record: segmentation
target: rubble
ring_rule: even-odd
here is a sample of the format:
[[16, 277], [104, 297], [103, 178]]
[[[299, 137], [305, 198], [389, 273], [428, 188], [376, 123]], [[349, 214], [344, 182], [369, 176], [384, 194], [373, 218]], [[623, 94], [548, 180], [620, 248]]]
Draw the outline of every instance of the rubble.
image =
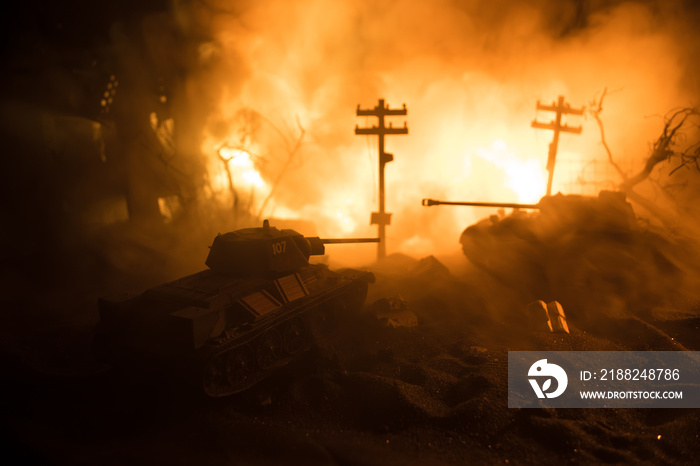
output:
[[383, 298], [377, 300], [369, 306], [369, 310], [376, 318], [379, 322], [385, 326], [394, 328], [401, 327], [414, 327], [418, 325], [418, 320], [416, 315], [408, 309], [408, 301], [397, 295]]
[[448, 280], [451, 276], [449, 269], [436, 258], [433, 255], [423, 258], [408, 271], [411, 277], [421, 280]]

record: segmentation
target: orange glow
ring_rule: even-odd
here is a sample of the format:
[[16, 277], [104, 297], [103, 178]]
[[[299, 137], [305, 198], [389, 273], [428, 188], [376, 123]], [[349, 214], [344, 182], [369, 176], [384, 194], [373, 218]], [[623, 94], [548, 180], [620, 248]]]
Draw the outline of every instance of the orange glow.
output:
[[[495, 211], [465, 207], [421, 207], [421, 197], [454, 200], [535, 203], [544, 195], [547, 181], [546, 160], [553, 132], [529, 127], [534, 117], [548, 123], [553, 115], [536, 112], [537, 99], [548, 104], [562, 94], [573, 107], [587, 106], [606, 87], [611, 90], [603, 113], [608, 143], [624, 167], [638, 168], [662, 122], [652, 117], [689, 100], [681, 82], [679, 29], [658, 21], [650, 7], [624, 4], [590, 12], [589, 25], [580, 30], [560, 31], [555, 28], [574, 13], [555, 1], [542, 8], [496, 1], [493, 7], [477, 6], [483, 2], [419, 1], [389, 2], [380, 8], [374, 2], [336, 1], [331, 8], [322, 0], [298, 1], [265, 0], [245, 4], [236, 15], [216, 15], [207, 22], [215, 39], [201, 47], [200, 60], [210, 66], [212, 87], [222, 88], [216, 111], [211, 112], [201, 149], [207, 155], [213, 198], [227, 200], [229, 183], [221, 157], [227, 158], [234, 185], [242, 194], [254, 193], [250, 208], [255, 214], [302, 219], [314, 222], [320, 236], [375, 236], [377, 227], [369, 225], [370, 213], [377, 210], [377, 137], [353, 135], [353, 127], [375, 124], [355, 116], [356, 106], [371, 107], [382, 97], [391, 108], [407, 104], [408, 116], [388, 118], [396, 127], [408, 122], [409, 136], [386, 137], [386, 150], [396, 157], [386, 168], [386, 210], [393, 215], [388, 231], [387, 253], [436, 254], [459, 251], [458, 236], [464, 228]], [[592, 160], [606, 163], [596, 122], [581, 116], [565, 116], [563, 123], [583, 127], [582, 135], [561, 134], [553, 192], [593, 194], [620, 181], [614, 173], [590, 170]], [[242, 109], [251, 109], [260, 116], [255, 134], [233, 136], [236, 119]], [[222, 123], [232, 129], [227, 141], [243, 141], [238, 149], [220, 149]], [[294, 153], [300, 127], [306, 134]]]
[[208, 167], [210, 186], [210, 197], [228, 205], [232, 200], [231, 188], [235, 189], [237, 197], [245, 197], [245, 203], [251, 210], [259, 209], [264, 199], [270, 192], [270, 187], [268, 183], [263, 177], [256, 165], [254, 157], [246, 150], [231, 147], [222, 143], [215, 144], [212, 140], [208, 140], [202, 147], [202, 152], [208, 155]]
[[253, 164], [250, 154], [243, 150], [230, 148], [225, 146], [218, 149], [218, 154], [223, 158], [228, 160], [228, 164], [233, 167], [252, 168]]

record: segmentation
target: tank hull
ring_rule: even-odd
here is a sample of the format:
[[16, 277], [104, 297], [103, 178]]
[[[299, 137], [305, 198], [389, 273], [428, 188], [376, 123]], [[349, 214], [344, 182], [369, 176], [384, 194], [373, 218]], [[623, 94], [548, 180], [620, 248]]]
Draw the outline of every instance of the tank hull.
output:
[[240, 279], [207, 270], [150, 289], [139, 295], [104, 299], [99, 301], [100, 321], [95, 338], [95, 349], [103, 359], [119, 365], [150, 370], [162, 370], [185, 377], [201, 387], [208, 396], [219, 397], [244, 391], [274, 373], [309, 348], [313, 339], [313, 328], [320, 322], [328, 322], [344, 312], [358, 311], [363, 306], [368, 286], [375, 279], [371, 273], [351, 269], [335, 272], [320, 264], [303, 266], [294, 272], [275, 278]]
[[515, 212], [507, 216], [493, 216], [467, 228], [460, 238], [463, 251], [470, 262], [518, 294], [523, 301], [545, 299], [558, 301], [577, 318], [595, 320], [602, 314], [619, 316], [632, 312], [637, 313], [648, 312], [677, 287], [682, 278], [681, 270], [676, 266], [676, 253], [667, 239], [645, 227], [637, 220], [631, 205], [627, 202], [623, 193], [602, 191], [598, 197], [568, 196], [559, 195], [543, 198], [536, 213]]

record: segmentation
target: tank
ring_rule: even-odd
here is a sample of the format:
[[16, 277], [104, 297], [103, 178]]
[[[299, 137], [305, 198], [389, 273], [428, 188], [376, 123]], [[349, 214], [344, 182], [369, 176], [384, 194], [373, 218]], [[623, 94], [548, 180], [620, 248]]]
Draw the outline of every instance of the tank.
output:
[[667, 240], [638, 221], [623, 192], [601, 191], [598, 196], [566, 195], [559, 194], [542, 198], [537, 204], [524, 204], [447, 202], [424, 199], [422, 205], [459, 205], [513, 208], [513, 212], [507, 215], [502, 211], [466, 228], [459, 238], [463, 252], [472, 264], [513, 290], [517, 290], [523, 300], [548, 299], [560, 301], [565, 307], [576, 309], [587, 303], [594, 303], [601, 308], [621, 307], [617, 297], [624, 297], [626, 305], [639, 310], [653, 307], [662, 296], [672, 289], [679, 272], [672, 260], [673, 253]]
[[516, 260], [531, 262], [537, 262], [551, 258], [559, 253], [561, 248], [575, 239], [581, 239], [602, 241], [627, 240], [629, 235], [638, 230], [636, 218], [631, 206], [626, 200], [624, 193], [603, 191], [596, 197], [559, 194], [542, 198], [538, 204], [517, 205], [513, 204], [508, 206], [516, 209], [509, 215], [493, 215], [465, 229], [459, 238], [464, 254], [475, 264], [494, 269], [504, 267]]
[[214, 240], [205, 263], [209, 269], [149, 289], [141, 294], [100, 299], [98, 304], [100, 319], [94, 341], [97, 355], [115, 364], [136, 364], [145, 369], [165, 368], [201, 385], [205, 394], [212, 397], [220, 397], [244, 391], [272, 374], [309, 348], [318, 322], [327, 322], [338, 314], [358, 310], [363, 306], [369, 284], [374, 281], [373, 273], [350, 269], [333, 271], [323, 264], [309, 264], [309, 256], [325, 254], [325, 243], [379, 242], [374, 238], [328, 239], [305, 237], [296, 231], [271, 227], [266, 220], [261, 228], [249, 228], [218, 235]]

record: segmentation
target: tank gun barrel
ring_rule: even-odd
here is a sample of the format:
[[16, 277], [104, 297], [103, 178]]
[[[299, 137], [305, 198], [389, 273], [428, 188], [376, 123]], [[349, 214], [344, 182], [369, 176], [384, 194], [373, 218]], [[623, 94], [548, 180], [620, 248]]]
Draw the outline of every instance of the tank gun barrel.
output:
[[502, 203], [482, 202], [465, 202], [443, 201], [431, 199], [422, 199], [422, 206], [446, 205], [459, 206], [491, 207], [510, 208], [535, 209], [539, 209], [541, 208], [539, 204]]
[[335, 244], [356, 243], [379, 243], [381, 239], [377, 238], [321, 238], [320, 241], [324, 244]]

